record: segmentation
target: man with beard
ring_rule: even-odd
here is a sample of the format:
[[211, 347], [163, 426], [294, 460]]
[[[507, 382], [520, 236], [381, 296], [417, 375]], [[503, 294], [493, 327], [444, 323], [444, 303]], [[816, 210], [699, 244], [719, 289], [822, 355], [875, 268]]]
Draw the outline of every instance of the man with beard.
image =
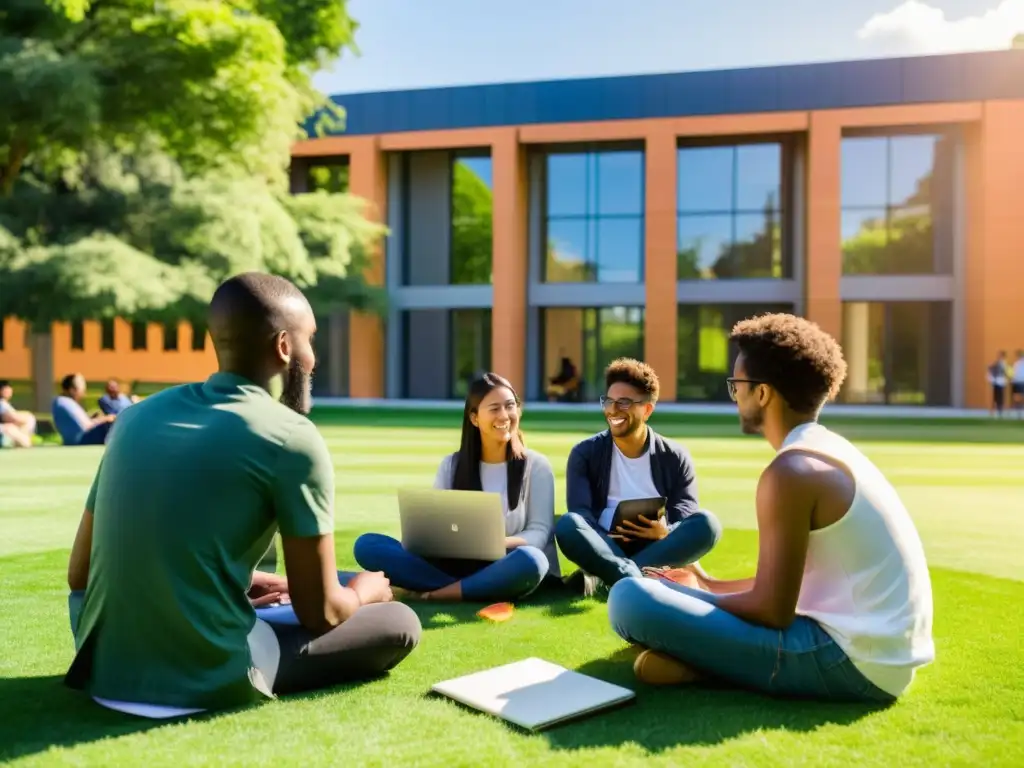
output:
[[[647, 425], [658, 398], [660, 381], [650, 365], [623, 357], [611, 363], [605, 371], [606, 393], [601, 400], [608, 429], [576, 445], [570, 453], [566, 473], [567, 513], [556, 523], [556, 540], [564, 555], [581, 568], [566, 578], [566, 585], [587, 597], [625, 577], [641, 577], [643, 567], [690, 564], [711, 550], [720, 538], [721, 527], [715, 515], [698, 508], [696, 479], [692, 460], [686, 448], [665, 439]], [[626, 520], [612, 529], [617, 505], [624, 500], [667, 498], [664, 517], [640, 517], [637, 523]]]
[[707, 676], [768, 694], [881, 703], [891, 702], [910, 686], [917, 668], [934, 660], [931, 583], [922, 544], [913, 523], [896, 491], [874, 464], [851, 443], [816, 422], [822, 406], [836, 395], [846, 375], [846, 364], [836, 341], [812, 322], [787, 314], [770, 314], [738, 322], [730, 337], [740, 350], [727, 386], [738, 408], [743, 433], [763, 435], [777, 455], [761, 475], [756, 494], [759, 551], [755, 577], [737, 580], [715, 580], [696, 565], [665, 574], [671, 579], [625, 579], [614, 586], [609, 597], [609, 618], [618, 635], [644, 649], [633, 666], [639, 678], [650, 684], [678, 684]]
[[[209, 309], [209, 326], [220, 369], [203, 383], [172, 387], [125, 410], [116, 421], [91, 489], [70, 558], [68, 577], [71, 590], [86, 590], [75, 632], [77, 653], [65, 681], [108, 707], [148, 717], [169, 717], [257, 702], [271, 697], [384, 674], [405, 658], [418, 643], [421, 627], [413, 610], [393, 600], [389, 582], [379, 573], [360, 573], [343, 588], [337, 578], [334, 541], [334, 467], [325, 442], [306, 414], [310, 411], [315, 319], [307, 300], [293, 284], [281, 277], [251, 273], [230, 278], [217, 289]], [[300, 625], [273, 627], [257, 619], [250, 598], [275, 598], [288, 593]], [[253, 572], [276, 532], [280, 531], [287, 578]], [[283, 394], [278, 402], [268, 392], [274, 378], [283, 378]]]

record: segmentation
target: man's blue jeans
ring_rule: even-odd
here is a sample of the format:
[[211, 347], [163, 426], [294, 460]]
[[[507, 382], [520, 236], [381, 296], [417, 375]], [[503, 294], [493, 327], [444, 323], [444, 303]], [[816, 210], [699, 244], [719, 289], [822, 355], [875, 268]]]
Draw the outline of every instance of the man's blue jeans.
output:
[[394, 538], [380, 534], [368, 533], [359, 537], [354, 544], [354, 556], [359, 566], [368, 571], [382, 571], [394, 586], [417, 592], [431, 592], [461, 581], [463, 599], [474, 602], [509, 601], [524, 597], [536, 590], [546, 576], [549, 569], [547, 557], [539, 548], [523, 546], [509, 550], [505, 557], [495, 562], [429, 560], [410, 553]]
[[611, 590], [608, 603], [609, 618], [615, 632], [625, 640], [669, 655], [704, 673], [737, 686], [773, 695], [816, 698], [825, 700], [891, 703], [896, 698], [875, 686], [857, 670], [853, 663], [816, 621], [800, 616], [785, 630], [777, 630], [749, 623], [717, 607], [715, 595], [653, 578], [628, 578], [618, 582]]
[[721, 524], [713, 514], [702, 510], [686, 517], [663, 539], [651, 542], [641, 541], [620, 543], [611, 538], [606, 531], [580, 514], [569, 512], [562, 516], [556, 524], [555, 533], [557, 544], [566, 557], [586, 572], [598, 577], [609, 587], [625, 577], [642, 577], [642, 567], [655, 566], [680, 566], [694, 562], [709, 552], [717, 543], [721, 535]]

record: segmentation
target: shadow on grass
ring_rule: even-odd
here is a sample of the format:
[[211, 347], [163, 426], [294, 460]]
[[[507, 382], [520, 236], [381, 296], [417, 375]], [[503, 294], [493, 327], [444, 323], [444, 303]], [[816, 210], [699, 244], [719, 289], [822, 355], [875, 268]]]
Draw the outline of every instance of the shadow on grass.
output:
[[[65, 687], [63, 674], [33, 677], [0, 678], [0, 722], [4, 724], [5, 736], [0, 741], [0, 765], [18, 758], [45, 752], [52, 748], [68, 748], [106, 739], [114, 739], [186, 723], [205, 723], [269, 705], [273, 700], [265, 699], [246, 706], [220, 710], [164, 720], [156, 720], [120, 713], [97, 704], [85, 693]], [[375, 683], [385, 676], [353, 681], [333, 686], [281, 696], [279, 700], [285, 702], [312, 699]]]
[[625, 648], [605, 658], [592, 661], [581, 666], [576, 671], [634, 690], [637, 694], [633, 704], [601, 713], [543, 732], [553, 748], [565, 750], [619, 746], [633, 742], [652, 754], [680, 746], [713, 746], [761, 729], [809, 732], [827, 724], [849, 725], [886, 707], [877, 705], [823, 703], [814, 701], [771, 698], [726, 687], [690, 686], [683, 688], [655, 688], [638, 683], [632, 672], [636, 649]]
[[65, 687], [63, 675], [0, 679], [0, 718], [9, 734], [0, 743], [0, 763], [21, 757], [44, 752], [52, 748], [66, 748], [101, 740], [121, 737], [167, 727], [187, 721], [198, 722], [213, 720], [235, 710], [221, 711], [165, 720], [153, 720], [129, 715], [108, 709], [92, 701], [87, 694]]

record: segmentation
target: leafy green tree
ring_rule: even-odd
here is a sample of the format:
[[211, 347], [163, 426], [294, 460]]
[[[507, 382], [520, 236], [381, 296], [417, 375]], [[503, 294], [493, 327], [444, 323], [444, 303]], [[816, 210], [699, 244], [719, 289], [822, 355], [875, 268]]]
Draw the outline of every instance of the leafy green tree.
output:
[[0, 193], [10, 194], [22, 170], [29, 164], [48, 171], [60, 170], [97, 141], [119, 148], [134, 146], [140, 137], [152, 137], [189, 175], [213, 170], [259, 176], [282, 186], [291, 143], [301, 136], [301, 123], [316, 111], [324, 126], [338, 125], [342, 114], [311, 86], [311, 74], [351, 46], [355, 24], [347, 14], [346, 0], [161, 0], [6, 0], [0, 19], [0, 156]]
[[[341, 0], [8, 0], [0, 12], [0, 271], [0, 316], [16, 315], [29, 322], [42, 342], [52, 321], [122, 316], [131, 319], [174, 319], [198, 315], [218, 281], [241, 270], [257, 269], [285, 275], [307, 288], [315, 302], [327, 307], [381, 308], [382, 296], [360, 279], [370, 248], [384, 230], [364, 219], [360, 201], [346, 196], [314, 196], [298, 204], [286, 196], [291, 143], [312, 131], [342, 127], [344, 114], [312, 86], [311, 75], [350, 48], [356, 25]], [[53, 380], [48, 343], [33, 344], [33, 379]], [[46, 404], [48, 387], [37, 387], [37, 404]]]

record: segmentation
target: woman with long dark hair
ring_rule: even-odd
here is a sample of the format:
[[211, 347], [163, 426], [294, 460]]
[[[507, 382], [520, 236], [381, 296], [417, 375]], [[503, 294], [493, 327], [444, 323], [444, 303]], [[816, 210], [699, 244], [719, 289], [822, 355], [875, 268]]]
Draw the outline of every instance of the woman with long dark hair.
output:
[[441, 461], [434, 488], [492, 492], [501, 495], [505, 521], [507, 555], [494, 563], [428, 559], [409, 553], [395, 538], [375, 533], [364, 534], [355, 542], [354, 555], [361, 568], [370, 571], [383, 571], [393, 586], [417, 593], [424, 599], [482, 602], [514, 600], [532, 593], [549, 573], [559, 576], [558, 558], [553, 536], [554, 514], [554, 477], [549, 461], [541, 454], [526, 448], [520, 427], [521, 403], [511, 384], [497, 373], [485, 373], [471, 383], [465, 404], [460, 449]]

